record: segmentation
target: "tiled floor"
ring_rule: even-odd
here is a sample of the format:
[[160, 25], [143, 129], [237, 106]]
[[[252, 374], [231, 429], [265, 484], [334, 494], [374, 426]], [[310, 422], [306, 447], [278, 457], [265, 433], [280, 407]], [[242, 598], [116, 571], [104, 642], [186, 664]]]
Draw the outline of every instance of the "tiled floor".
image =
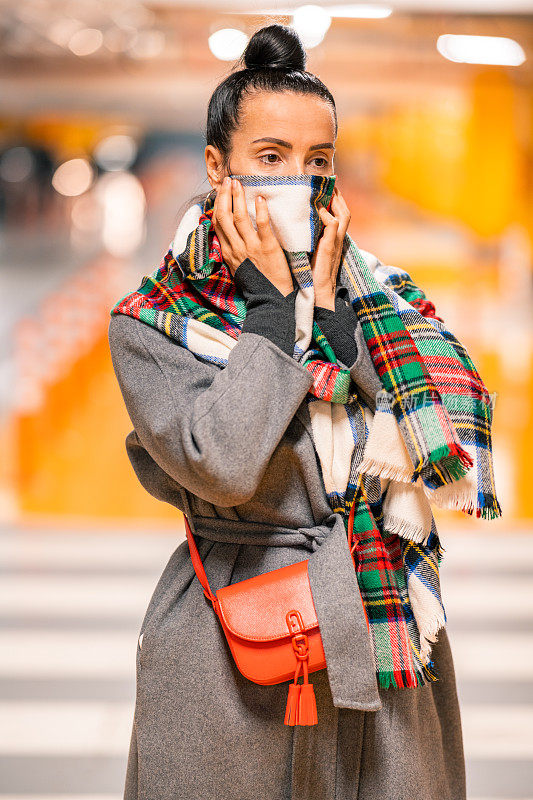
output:
[[[24, 531], [4, 528], [0, 534], [0, 776], [0, 800], [119, 800], [122, 792], [134, 699], [134, 663], [137, 632], [157, 578], [180, 539], [114, 530], [95, 533]], [[501, 546], [501, 537], [440, 533], [447, 550], [440, 574], [460, 692], [470, 800], [531, 800], [533, 794], [533, 536], [507, 535], [505, 551]]]

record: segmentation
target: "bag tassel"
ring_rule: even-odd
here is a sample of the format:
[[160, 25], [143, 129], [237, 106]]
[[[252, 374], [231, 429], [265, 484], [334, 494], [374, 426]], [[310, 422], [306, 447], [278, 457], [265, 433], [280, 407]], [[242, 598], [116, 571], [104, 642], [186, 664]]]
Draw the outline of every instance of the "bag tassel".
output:
[[308, 681], [308, 669], [307, 660], [303, 661], [304, 683], [299, 685], [297, 682], [302, 665], [302, 661], [299, 659], [295, 672], [294, 680], [289, 686], [288, 697], [284, 721], [284, 724], [291, 725], [312, 725], [317, 724], [318, 720], [315, 694], [313, 684]]
[[287, 725], [294, 725], [298, 724], [298, 707], [301, 689], [300, 685], [294, 682], [289, 684], [289, 690], [287, 703], [284, 722]]
[[317, 724], [318, 720], [317, 713], [316, 701], [313, 684], [308, 681], [308, 666], [307, 661], [303, 661], [304, 675], [304, 682], [301, 686], [298, 709], [298, 725], [312, 725]]

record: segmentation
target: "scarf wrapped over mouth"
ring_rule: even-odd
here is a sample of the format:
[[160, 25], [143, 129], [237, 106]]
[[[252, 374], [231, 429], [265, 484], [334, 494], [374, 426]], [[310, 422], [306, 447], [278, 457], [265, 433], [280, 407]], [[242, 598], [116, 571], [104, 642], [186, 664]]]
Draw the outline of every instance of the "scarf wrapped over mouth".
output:
[[[330, 207], [336, 176], [295, 175], [291, 176], [235, 175], [243, 185], [249, 214], [255, 224], [255, 195], [265, 196], [272, 227], [284, 251], [298, 290], [295, 306], [296, 330], [293, 356], [310, 371], [314, 379], [306, 398], [327, 497], [333, 511], [341, 512], [346, 526], [353, 504], [356, 575], [367, 615], [378, 684], [383, 687], [410, 688], [438, 678], [430, 658], [431, 646], [447, 619], [440, 593], [439, 566], [443, 553], [430, 504], [489, 519], [502, 515], [495, 488], [491, 434], [493, 409], [490, 396], [466, 349], [436, 314], [434, 306], [405, 270], [380, 263], [370, 265], [348, 233], [344, 238], [338, 282], [345, 286], [381, 385], [374, 411], [362, 399], [349, 369], [341, 364], [314, 317], [314, 289], [310, 259], [323, 227], [318, 212], [319, 205]], [[223, 369], [241, 331], [247, 308], [223, 259], [220, 244], [212, 226], [213, 195], [188, 210], [158, 268], [143, 277], [140, 287], [121, 298], [110, 311], [133, 316], [169, 335], [200, 358]]]

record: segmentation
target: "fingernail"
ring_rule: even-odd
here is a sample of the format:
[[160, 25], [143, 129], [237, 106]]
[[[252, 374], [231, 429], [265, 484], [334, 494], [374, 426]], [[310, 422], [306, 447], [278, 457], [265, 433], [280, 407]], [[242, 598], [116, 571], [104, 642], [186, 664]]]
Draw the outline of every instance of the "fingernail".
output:
[[259, 202], [263, 202], [264, 198], [263, 197], [259, 195], [257, 198]]
[[229, 186], [230, 184], [231, 179], [227, 176], [224, 179], [223, 184], [224, 182], [224, 186]]

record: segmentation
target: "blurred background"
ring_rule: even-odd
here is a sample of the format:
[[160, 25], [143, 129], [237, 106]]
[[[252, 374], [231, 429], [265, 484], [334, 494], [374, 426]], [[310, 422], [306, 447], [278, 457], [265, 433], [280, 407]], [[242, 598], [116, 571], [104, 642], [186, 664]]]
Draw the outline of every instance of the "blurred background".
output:
[[435, 516], [446, 552], [440, 574], [461, 697], [470, 800], [533, 799], [533, 496], [528, 447], [533, 447], [532, 282], [533, 210], [533, 3], [529, 0], [393, 0], [387, 3], [306, 5], [219, 0], [195, 4], [174, 0], [8, 0], [0, 3], [0, 286], [3, 299], [0, 321], [0, 717], [0, 798], [114, 800], [121, 797], [133, 710], [136, 637], [149, 597], [170, 554], [184, 538], [182, 515], [144, 492], [127, 459], [124, 440], [131, 427], [112, 368], [106, 337], [110, 307], [158, 266], [172, 239], [185, 201], [208, 188], [203, 159], [205, 111], [213, 88], [227, 75], [255, 29], [275, 21], [295, 26], [308, 49], [308, 70], [317, 73], [336, 97], [340, 127], [334, 171], [352, 212], [350, 233], [358, 245], [384, 261], [407, 269], [469, 351], [495, 401], [493, 436], [497, 488], [504, 516], [491, 522], [437, 509]]

